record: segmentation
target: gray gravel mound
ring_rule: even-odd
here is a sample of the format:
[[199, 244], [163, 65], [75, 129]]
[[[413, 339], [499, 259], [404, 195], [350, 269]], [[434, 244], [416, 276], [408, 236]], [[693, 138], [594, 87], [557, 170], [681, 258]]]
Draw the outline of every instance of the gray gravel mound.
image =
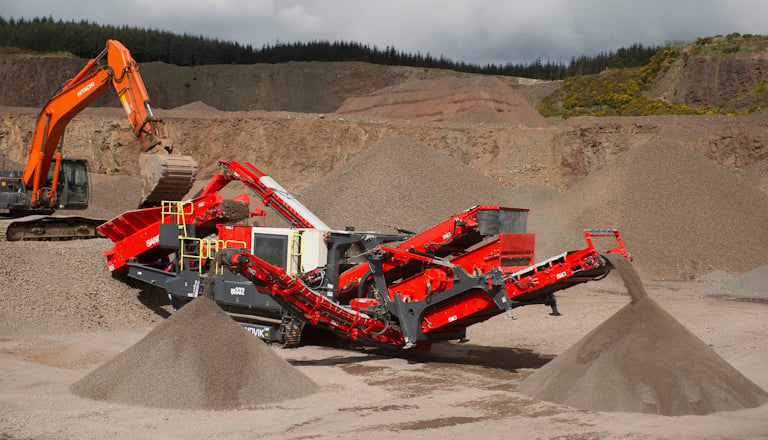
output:
[[[168, 314], [167, 296], [159, 290], [137, 282], [126, 284], [111, 277], [103, 253], [113, 247], [113, 243], [105, 238], [93, 240], [0, 242], [0, 298], [0, 314], [28, 324], [41, 331], [74, 330], [97, 328], [145, 327], [152, 324]], [[56, 216], [80, 216], [97, 219], [109, 220], [129, 210], [136, 209], [141, 195], [141, 181], [132, 177], [119, 175], [91, 174], [91, 200], [88, 210], [57, 210]]]
[[621, 274], [631, 297], [631, 302], [575, 344], [521, 383], [519, 391], [539, 399], [591, 410], [638, 412], [674, 416], [694, 414], [698, 415], [757, 407], [768, 402], [768, 394], [742, 375], [715, 352], [647, 296], [633, 267], [622, 257], [610, 260]]
[[103, 253], [113, 246], [109, 239], [93, 239], [55, 242], [0, 242], [0, 298], [0, 313], [28, 323], [41, 330], [80, 330], [94, 328], [142, 328], [160, 319], [167, 311], [163, 308], [167, 302], [167, 298], [146, 285], [136, 288], [112, 278], [107, 269]]
[[734, 290], [740, 293], [747, 293], [759, 296], [764, 296], [768, 297], [768, 265], [762, 265], [744, 274], [729, 281], [722, 283], [722, 287], [723, 287], [729, 290]]
[[356, 230], [388, 231], [388, 224], [417, 232], [421, 232], [475, 205], [495, 205], [533, 209], [529, 216], [528, 231], [537, 233], [537, 259], [546, 258], [578, 245], [578, 234], [574, 234], [530, 204], [540, 196], [545, 200], [553, 197], [552, 190], [529, 185], [515, 190], [506, 187], [494, 179], [441, 152], [408, 137], [398, 136], [382, 140], [336, 169], [302, 192], [302, 202], [331, 227], [342, 229], [347, 226], [354, 226]]
[[634, 258], [634, 263], [643, 274], [654, 279], [693, 279], [719, 269], [738, 275], [768, 262], [768, 197], [746, 182], [697, 152], [664, 139], [654, 138], [646, 144], [632, 148], [603, 169], [590, 175], [550, 202], [547, 209], [550, 214], [575, 230], [594, 227], [615, 227], [621, 231], [627, 248]]
[[192, 301], [156, 327], [140, 341], [101, 366], [73, 385], [71, 390], [77, 395], [98, 400], [153, 407], [218, 410], [237, 409], [265, 403], [277, 402], [306, 396], [317, 391], [317, 386], [314, 382], [277, 355], [261, 340], [251, 335], [222, 311], [212, 300], [201, 297]]

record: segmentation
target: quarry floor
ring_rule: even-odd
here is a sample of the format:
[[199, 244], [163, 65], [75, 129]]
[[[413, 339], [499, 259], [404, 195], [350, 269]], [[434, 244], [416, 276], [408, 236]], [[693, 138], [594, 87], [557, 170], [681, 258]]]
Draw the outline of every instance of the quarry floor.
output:
[[[322, 338], [296, 349], [272, 349], [320, 385], [320, 391], [308, 397], [234, 411], [167, 410], [114, 404], [76, 397], [68, 387], [103, 362], [137, 342], [151, 329], [45, 332], [19, 326], [12, 329], [0, 326], [0, 439], [149, 439], [172, 438], [198, 439], [431, 438], [462, 438], [480, 435], [488, 439], [516, 438], [535, 439], [768, 439], [768, 404], [754, 409], [698, 416], [668, 417], [635, 413], [593, 412], [536, 400], [516, 392], [520, 381], [581, 338], [629, 301], [612, 275], [608, 279], [571, 289], [559, 296], [561, 317], [548, 316], [549, 309], [540, 305], [516, 310], [514, 321], [499, 316], [469, 329], [469, 342], [435, 345], [431, 352], [408, 352], [378, 348], [363, 348]], [[726, 294], [705, 296], [706, 283], [697, 281], [685, 282], [650, 282], [645, 286], [656, 301], [750, 380], [768, 390], [768, 300]], [[171, 371], [157, 371], [147, 364], [146, 375], [175, 374]], [[226, 375], [237, 371], [220, 371]]]

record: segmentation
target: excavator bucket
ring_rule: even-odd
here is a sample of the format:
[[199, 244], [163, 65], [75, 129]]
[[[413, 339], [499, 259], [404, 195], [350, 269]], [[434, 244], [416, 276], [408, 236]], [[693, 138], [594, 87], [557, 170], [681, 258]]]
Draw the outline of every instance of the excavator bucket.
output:
[[139, 207], [143, 208], [155, 206], [159, 206], [163, 200], [170, 200], [177, 201], [183, 199], [193, 185], [198, 168], [198, 164], [191, 156], [161, 153], [142, 153], [139, 158], [140, 172], [143, 183], [142, 198]]

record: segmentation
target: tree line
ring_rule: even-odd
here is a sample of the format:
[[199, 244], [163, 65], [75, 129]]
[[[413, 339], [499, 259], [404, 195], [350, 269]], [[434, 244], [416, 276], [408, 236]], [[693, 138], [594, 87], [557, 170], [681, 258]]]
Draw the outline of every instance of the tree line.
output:
[[94, 22], [55, 20], [51, 17], [27, 19], [6, 19], [0, 15], [0, 45], [44, 52], [64, 51], [83, 58], [93, 58], [102, 50], [107, 39], [116, 39], [128, 47], [137, 62], [159, 61], [182, 66], [225, 64], [280, 63], [291, 61], [359, 61], [377, 64], [447, 69], [463, 72], [524, 77], [551, 80], [600, 72], [606, 69], [644, 66], [662, 47], [637, 44], [592, 56], [584, 55], [571, 58], [568, 62], [535, 60], [527, 63], [487, 64], [483, 65], [451, 60], [443, 56], [436, 57], [428, 53], [411, 53], [398, 50], [391, 46], [381, 49], [373, 45], [344, 41], [318, 41], [265, 44], [260, 49], [249, 45], [186, 34], [177, 34], [166, 31], [125, 26], [101, 25]]

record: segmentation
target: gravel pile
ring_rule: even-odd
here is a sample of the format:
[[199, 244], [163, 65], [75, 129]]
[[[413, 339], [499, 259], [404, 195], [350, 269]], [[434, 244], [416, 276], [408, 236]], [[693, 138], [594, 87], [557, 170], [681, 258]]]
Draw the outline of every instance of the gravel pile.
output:
[[548, 212], [575, 230], [594, 227], [615, 227], [620, 229], [638, 270], [655, 279], [690, 279], [721, 269], [731, 273], [740, 274], [768, 262], [768, 196], [700, 154], [662, 139], [653, 139], [647, 144], [632, 148], [602, 170], [587, 177], [548, 204]]
[[265, 343], [251, 335], [222, 311], [213, 301], [200, 296], [183, 307], [174, 315], [160, 324], [137, 343], [99, 367], [72, 386], [72, 391], [79, 396], [112, 402], [163, 408], [222, 410], [236, 409], [302, 397], [316, 392], [318, 388], [314, 382], [277, 355]]
[[537, 253], [540, 258], [547, 258], [572, 246], [579, 234], [573, 234], [553, 219], [545, 216], [531, 202], [540, 197], [547, 199], [552, 197], [551, 190], [530, 185], [511, 190], [492, 178], [426, 145], [404, 136], [399, 136], [382, 140], [336, 169], [302, 192], [302, 202], [332, 228], [342, 229], [347, 226], [354, 226], [356, 230], [388, 231], [388, 224], [413, 231], [420, 232], [475, 205], [497, 205], [511, 207], [531, 208], [528, 231], [537, 233]]
[[418, 81], [412, 81], [381, 89], [366, 96], [347, 98], [335, 113], [353, 114], [432, 121], [475, 123], [500, 123], [514, 127], [546, 127], [551, 125], [518, 92], [496, 77], [484, 76], [467, 78], [442, 78]]
[[539, 399], [591, 410], [638, 412], [674, 416], [694, 414], [699, 415], [757, 407], [768, 402], [768, 394], [737, 371], [705, 343], [694, 335], [647, 296], [635, 270], [623, 257], [613, 254], [610, 261], [619, 271], [632, 298], [630, 303], [563, 353], [521, 383], [519, 391]]
[[721, 286], [728, 290], [732, 290], [741, 293], [745, 293], [760, 296], [768, 296], [768, 265], [762, 265], [742, 275], [725, 282]]
[[34, 327], [46, 330], [104, 328], [138, 328], [150, 325], [167, 313], [167, 298], [156, 290], [143, 286], [136, 288], [112, 278], [108, 272], [103, 253], [112, 247], [112, 241], [105, 239], [54, 242], [0, 242], [0, 254], [2, 261], [0, 268], [0, 313], [31, 323]]
[[91, 173], [90, 178], [91, 199], [87, 210], [58, 210], [55, 215], [68, 216], [81, 216], [91, 218], [109, 220], [127, 211], [137, 209], [141, 198], [142, 183], [140, 179], [123, 175], [108, 175]]
[[177, 111], [200, 112], [218, 112], [219, 110], [201, 101], [196, 101], [177, 107], [171, 110]]
[[[0, 256], [3, 262], [0, 266], [0, 313], [31, 324], [36, 328], [46, 331], [66, 329], [79, 330], [94, 328], [139, 328], [155, 323], [168, 313], [167, 298], [162, 292], [137, 282], [130, 285], [112, 278], [107, 269], [103, 253], [112, 248], [113, 243], [106, 239], [52, 242], [0, 242]], [[88, 210], [58, 210], [55, 215], [110, 219], [128, 210], [137, 209], [142, 182], [132, 177], [91, 174], [91, 200]]]

